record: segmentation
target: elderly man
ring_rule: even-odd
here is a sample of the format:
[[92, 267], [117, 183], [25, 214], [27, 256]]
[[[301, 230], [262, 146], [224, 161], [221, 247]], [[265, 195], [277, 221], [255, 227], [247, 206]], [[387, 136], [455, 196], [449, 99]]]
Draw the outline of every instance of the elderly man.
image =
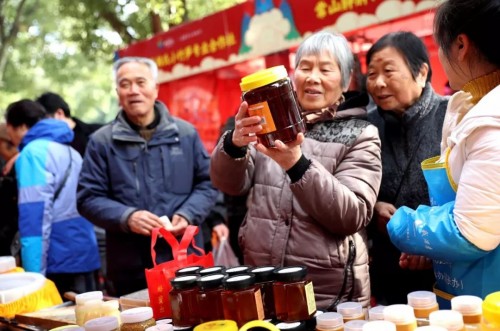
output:
[[[157, 101], [158, 89], [156, 82], [158, 71], [156, 64], [148, 58], [128, 57], [119, 60], [114, 65], [116, 88], [121, 108], [116, 120], [97, 131], [90, 139], [80, 178], [78, 193], [78, 210], [90, 221], [106, 230], [108, 278], [109, 293], [116, 296], [133, 292], [146, 287], [144, 269], [152, 267], [150, 234], [153, 228], [163, 226], [160, 216], [168, 216], [172, 224], [170, 231], [175, 235], [182, 235], [189, 224], [201, 225], [215, 203], [217, 191], [212, 187], [209, 176], [209, 157], [194, 126], [169, 114], [168, 110], [162, 102]], [[172, 259], [170, 248], [157, 243], [157, 263]], [[199, 234], [195, 241], [202, 248], [203, 239]]]

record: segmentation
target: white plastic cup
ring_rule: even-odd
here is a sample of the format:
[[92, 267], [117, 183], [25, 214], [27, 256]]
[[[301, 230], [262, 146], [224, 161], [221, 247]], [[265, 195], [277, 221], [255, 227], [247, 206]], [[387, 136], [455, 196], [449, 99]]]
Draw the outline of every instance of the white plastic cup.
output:
[[102, 317], [90, 320], [86, 322], [85, 321], [84, 327], [85, 331], [108, 331], [119, 330], [119, 323], [117, 318], [112, 316], [104, 316], [106, 317]]
[[378, 320], [374, 321], [369, 321], [363, 325], [363, 327], [362, 331], [396, 331], [396, 325], [393, 323], [389, 321], [383, 320]]
[[483, 301], [480, 297], [469, 295], [462, 295], [451, 298], [451, 309], [459, 312], [462, 314], [464, 323], [467, 324], [480, 324], [482, 315], [482, 305]]
[[346, 302], [339, 304], [337, 307], [337, 312], [341, 314], [343, 316], [344, 322], [344, 323], [351, 320], [357, 320], [364, 319], [364, 314], [362, 304], [358, 302]]
[[316, 318], [316, 330], [326, 331], [333, 330], [338, 330], [343, 328], [344, 327], [343, 316], [339, 313], [332, 312], [328, 312], [318, 315]]
[[407, 295], [408, 305], [414, 307], [414, 313], [416, 318], [428, 318], [430, 313], [439, 309], [436, 296], [434, 292], [428, 291], [415, 291], [411, 292]]
[[383, 311], [386, 307], [387, 306], [380, 305], [378, 306], [376, 306], [369, 309], [368, 313], [368, 317], [370, 321], [380, 320], [384, 320], [384, 315]]

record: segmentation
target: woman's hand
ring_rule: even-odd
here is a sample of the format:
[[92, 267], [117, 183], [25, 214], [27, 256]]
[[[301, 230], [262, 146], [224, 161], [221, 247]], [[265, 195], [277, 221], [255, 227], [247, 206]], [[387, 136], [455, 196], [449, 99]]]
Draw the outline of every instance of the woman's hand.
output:
[[288, 170], [295, 165], [302, 155], [301, 147], [300, 146], [305, 139], [303, 133], [298, 133], [296, 140], [293, 141], [286, 144], [279, 140], [274, 140], [275, 148], [268, 148], [263, 145], [259, 143], [255, 146], [258, 151], [270, 157], [282, 167], [285, 171]]
[[248, 116], [248, 104], [244, 100], [240, 106], [238, 112], [235, 117], [235, 128], [233, 132], [232, 138], [232, 142], [235, 146], [239, 147], [243, 147], [257, 141], [256, 133], [262, 130], [262, 126], [260, 124], [262, 120], [260, 116]]
[[424, 256], [410, 255], [406, 253], [401, 253], [400, 260], [399, 258], [399, 263], [400, 267], [404, 269], [415, 270], [424, 270], [431, 269], [432, 267], [432, 260]]
[[376, 224], [377, 228], [380, 233], [388, 234], [386, 226], [390, 219], [394, 214], [396, 210], [396, 207], [392, 204], [386, 202], [380, 201], [378, 201], [375, 205], [374, 211]]

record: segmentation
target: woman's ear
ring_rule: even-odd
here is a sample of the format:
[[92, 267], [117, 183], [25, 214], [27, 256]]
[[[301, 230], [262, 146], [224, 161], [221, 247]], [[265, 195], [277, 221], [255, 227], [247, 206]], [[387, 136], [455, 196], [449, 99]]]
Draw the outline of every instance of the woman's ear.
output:
[[470, 56], [471, 50], [471, 43], [469, 37], [465, 34], [461, 34], [456, 37], [454, 48], [455, 47], [456, 47], [457, 53], [457, 57], [458, 61], [464, 61], [468, 55], [469, 56]]
[[417, 83], [418, 83], [420, 87], [425, 88], [426, 83], [429, 70], [429, 66], [427, 63], [423, 63], [420, 68], [419, 73], [417, 79]]

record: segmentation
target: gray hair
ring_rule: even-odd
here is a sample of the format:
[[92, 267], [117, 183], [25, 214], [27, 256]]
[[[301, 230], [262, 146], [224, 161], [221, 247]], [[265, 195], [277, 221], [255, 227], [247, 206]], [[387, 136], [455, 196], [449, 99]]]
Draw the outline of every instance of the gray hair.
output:
[[349, 83], [354, 64], [354, 58], [346, 38], [341, 34], [336, 34], [324, 31], [320, 31], [310, 36], [301, 43], [296, 53], [295, 68], [297, 68], [303, 56], [310, 55], [319, 55], [326, 51], [334, 57], [339, 66], [341, 74], [341, 84], [343, 89], [347, 88]]
[[152, 74], [154, 81], [157, 82], [158, 76], [158, 68], [156, 63], [152, 60], [148, 58], [144, 57], [125, 57], [118, 59], [113, 65], [113, 73], [114, 79], [116, 84], [118, 84], [117, 77], [117, 72], [121, 66], [127, 63], [131, 63], [133, 62], [145, 64], [148, 66]]

